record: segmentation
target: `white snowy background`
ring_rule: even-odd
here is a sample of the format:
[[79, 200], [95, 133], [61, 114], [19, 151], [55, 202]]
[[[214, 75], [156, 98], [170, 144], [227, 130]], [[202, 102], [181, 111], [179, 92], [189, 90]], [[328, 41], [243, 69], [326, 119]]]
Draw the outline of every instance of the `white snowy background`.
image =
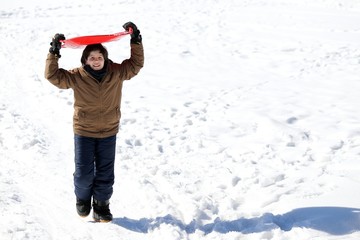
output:
[[[140, 240], [213, 239], [324, 239], [360, 239], [360, 0], [184, 0], [132, 1], [64, 0], [58, 1], [12, 0], [1, 2], [0, 13], [0, 239], [136, 239]], [[145, 65], [138, 76], [124, 84], [123, 93], [121, 129], [117, 137], [116, 180], [111, 205], [114, 221], [106, 224], [94, 223], [90, 217], [83, 219], [76, 215], [72, 174], [74, 170], [72, 121], [73, 97], [71, 90], [59, 90], [44, 79], [44, 65], [52, 35], [62, 32], [68, 38], [84, 35], [115, 33], [123, 30], [122, 26], [127, 20], [136, 23], [141, 31], [145, 50]], [[130, 56], [129, 36], [118, 41], [105, 44], [113, 61], [120, 62]], [[61, 49], [60, 67], [70, 69], [80, 66], [81, 49]]]

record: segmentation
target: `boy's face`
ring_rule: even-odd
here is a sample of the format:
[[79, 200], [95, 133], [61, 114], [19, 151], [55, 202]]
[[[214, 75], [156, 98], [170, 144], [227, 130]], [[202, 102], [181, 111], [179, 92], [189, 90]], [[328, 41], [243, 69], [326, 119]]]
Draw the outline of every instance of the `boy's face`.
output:
[[94, 50], [96, 51], [91, 51], [86, 61], [86, 64], [90, 66], [93, 70], [100, 70], [104, 67], [104, 63], [105, 61], [103, 55], [99, 50]]

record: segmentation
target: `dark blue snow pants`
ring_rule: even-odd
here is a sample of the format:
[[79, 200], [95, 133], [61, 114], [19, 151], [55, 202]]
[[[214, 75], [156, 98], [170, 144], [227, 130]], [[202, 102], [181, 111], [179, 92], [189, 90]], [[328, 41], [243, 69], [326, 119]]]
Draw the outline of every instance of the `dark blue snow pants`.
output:
[[74, 136], [75, 150], [75, 171], [74, 176], [75, 194], [78, 199], [85, 200], [90, 200], [92, 196], [96, 200], [102, 201], [109, 200], [113, 194], [114, 174], [115, 151], [116, 147], [116, 136], [117, 135], [105, 138], [93, 138], [76, 135]]

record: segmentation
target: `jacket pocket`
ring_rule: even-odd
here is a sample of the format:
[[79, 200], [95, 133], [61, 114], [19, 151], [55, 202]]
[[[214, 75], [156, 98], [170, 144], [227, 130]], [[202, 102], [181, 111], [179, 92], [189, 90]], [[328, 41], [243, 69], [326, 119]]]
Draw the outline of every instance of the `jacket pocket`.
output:
[[117, 121], [119, 121], [121, 117], [121, 112], [119, 107], [118, 107], [114, 110], [116, 111], [116, 115]]
[[74, 124], [78, 126], [85, 129], [96, 129], [98, 118], [97, 116], [88, 112], [85, 112], [82, 108], [76, 107], [74, 113]]
[[120, 111], [119, 107], [116, 107], [116, 108], [112, 110], [107, 112], [104, 116], [104, 119], [106, 123], [110, 124], [114, 124], [118, 122], [119, 122], [120, 116]]
[[74, 119], [78, 121], [84, 121], [86, 119], [86, 115], [87, 115], [84, 111], [77, 107], [74, 110]]

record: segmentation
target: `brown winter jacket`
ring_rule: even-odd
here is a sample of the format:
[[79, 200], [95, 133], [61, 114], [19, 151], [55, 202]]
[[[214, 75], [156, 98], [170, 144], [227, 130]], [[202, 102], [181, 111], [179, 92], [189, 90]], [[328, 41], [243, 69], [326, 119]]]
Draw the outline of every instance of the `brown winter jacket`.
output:
[[55, 55], [48, 53], [46, 61], [45, 76], [51, 83], [59, 88], [64, 89], [72, 88], [74, 92], [74, 110], [73, 123], [74, 133], [82, 136], [98, 138], [103, 138], [112, 136], [118, 133], [121, 114], [120, 108], [121, 102], [123, 80], [128, 80], [135, 76], [143, 66], [144, 60], [143, 48], [142, 44], [131, 44], [131, 58], [124, 60], [121, 64], [113, 63], [110, 59], [107, 65], [107, 72], [100, 83], [81, 67], [69, 71], [58, 67], [58, 59]]

